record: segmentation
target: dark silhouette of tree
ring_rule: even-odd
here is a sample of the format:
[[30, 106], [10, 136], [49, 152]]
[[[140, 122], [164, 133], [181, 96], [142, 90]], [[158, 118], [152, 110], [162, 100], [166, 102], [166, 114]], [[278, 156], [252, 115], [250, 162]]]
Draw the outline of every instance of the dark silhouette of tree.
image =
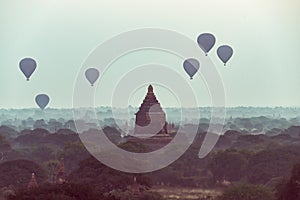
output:
[[118, 147], [123, 149], [127, 151], [139, 153], [144, 153], [150, 151], [150, 149], [144, 145], [140, 143], [137, 143], [132, 141], [128, 141], [125, 143], [121, 143], [123, 144], [118, 145]]
[[48, 126], [45, 121], [44, 119], [38, 119], [40, 120], [36, 120], [33, 126], [35, 130], [36, 129], [38, 128], [47, 129], [48, 127]]
[[69, 173], [74, 170], [78, 167], [79, 162], [90, 157], [90, 155], [89, 153], [81, 142], [82, 141], [78, 141], [74, 142], [66, 142], [62, 150], [57, 153], [57, 159], [64, 159], [64, 163], [66, 167], [66, 172]]
[[[9, 142], [6, 137], [0, 134], [0, 152], [3, 152], [11, 150], [11, 146]], [[1, 156], [0, 158], [1, 160]]]
[[287, 146], [274, 149], [269, 149], [261, 151], [257, 153], [250, 159], [247, 171], [247, 175], [248, 179], [251, 183], [258, 184], [263, 184], [267, 183], [270, 179], [278, 177], [287, 176], [292, 167], [294, 163], [298, 162], [300, 158], [300, 146]]
[[[132, 185], [133, 181], [133, 174], [126, 173], [115, 170], [108, 167], [97, 160], [93, 157], [91, 157], [85, 160], [84, 160], [79, 163], [79, 168], [74, 171], [69, 175], [68, 180], [75, 183], [81, 183], [81, 184], [85, 183], [93, 186], [95, 190], [97, 190], [105, 192], [109, 192], [116, 189], [119, 189], [123, 191], [127, 190]], [[150, 187], [151, 183], [150, 179], [145, 175], [135, 175], [139, 184], [142, 188], [147, 189]]]
[[211, 160], [208, 166], [209, 170], [213, 173], [214, 179], [216, 181], [221, 181], [225, 180], [232, 181], [238, 181], [245, 175], [245, 171], [248, 165], [248, 160], [250, 156], [250, 153], [245, 151], [239, 151], [232, 149], [228, 149], [230, 150], [220, 151], [213, 155]]
[[222, 195], [217, 198], [217, 200], [273, 200], [274, 198], [274, 196], [272, 192], [267, 187], [260, 185], [240, 184], [231, 187], [225, 190]]
[[105, 200], [117, 200], [114, 198], [109, 196], [105, 197], [102, 193], [97, 193], [93, 188], [91, 185], [83, 184], [64, 184], [60, 185], [50, 184], [44, 184], [35, 189], [30, 190], [26, 189], [21, 189], [17, 190], [16, 195], [9, 198], [9, 200], [100, 200], [98, 199]]
[[8, 126], [2, 125], [4, 126], [0, 126], [0, 131], [1, 135], [5, 136], [7, 138], [13, 138], [17, 136], [18, 134], [18, 132], [14, 129]]
[[38, 184], [41, 183], [45, 182], [47, 178], [46, 173], [39, 165], [34, 162], [26, 160], [16, 160], [12, 161], [8, 161], [2, 164], [0, 164], [0, 172], [1, 176], [0, 181], [0, 187], [2, 187], [12, 185], [16, 187], [27, 187], [28, 184], [31, 178], [32, 173], [35, 173]]
[[276, 194], [277, 200], [300, 200], [300, 163], [294, 165], [291, 173], [291, 177], [287, 180], [283, 179], [282, 182], [279, 183], [276, 188], [277, 189], [277, 193]]

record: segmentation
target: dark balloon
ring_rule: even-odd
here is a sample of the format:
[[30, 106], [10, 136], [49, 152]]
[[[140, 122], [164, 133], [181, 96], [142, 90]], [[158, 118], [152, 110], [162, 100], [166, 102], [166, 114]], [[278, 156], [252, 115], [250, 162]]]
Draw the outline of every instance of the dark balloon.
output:
[[98, 78], [100, 73], [99, 72], [96, 68], [90, 68], [86, 70], [85, 73], [86, 78], [89, 82], [91, 85], [92, 87], [93, 85], [96, 81]]
[[186, 72], [190, 77], [190, 79], [193, 79], [193, 77], [199, 69], [200, 68], [200, 64], [199, 61], [193, 58], [188, 58], [190, 59], [186, 59], [183, 64], [184, 69]]
[[35, 60], [31, 58], [26, 58], [22, 59], [19, 63], [19, 67], [21, 71], [22, 71], [25, 76], [28, 82], [29, 80], [29, 79], [33, 72], [35, 71], [37, 64]]
[[200, 34], [197, 39], [197, 42], [200, 47], [205, 53], [206, 56], [208, 52], [212, 49], [215, 44], [216, 40], [214, 36], [215, 35], [213, 35], [209, 33], [202, 33], [204, 34]]
[[230, 58], [231, 58], [233, 54], [233, 50], [230, 46], [226, 45], [224, 45], [220, 46], [217, 50], [217, 54], [220, 59], [224, 64], [225, 67], [226, 65], [226, 64]]
[[35, 101], [39, 107], [43, 110], [48, 104], [50, 100], [48, 95], [44, 94], [40, 94], [36, 96]]

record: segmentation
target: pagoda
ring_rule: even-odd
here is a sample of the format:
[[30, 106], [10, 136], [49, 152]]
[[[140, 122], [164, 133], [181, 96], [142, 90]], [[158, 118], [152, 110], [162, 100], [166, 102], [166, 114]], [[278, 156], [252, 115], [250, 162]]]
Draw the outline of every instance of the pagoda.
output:
[[141, 135], [147, 135], [147, 134], [152, 136], [159, 135], [168, 135], [167, 128], [166, 115], [156, 97], [153, 91], [153, 89], [152, 85], [148, 85], [148, 91], [137, 113], [135, 113], [136, 117], [134, 133], [134, 135], [138, 136]]
[[61, 162], [57, 173], [56, 180], [56, 184], [62, 184], [66, 182], [65, 168], [63, 159], [61, 159]]
[[35, 173], [32, 173], [31, 179], [29, 183], [28, 182], [28, 187], [26, 188], [30, 189], [34, 189], [38, 187], [38, 185], [35, 177]]
[[133, 183], [131, 189], [132, 189], [132, 193], [136, 194], [140, 192], [138, 182], [137, 184], [137, 180], [135, 176], [133, 178]]

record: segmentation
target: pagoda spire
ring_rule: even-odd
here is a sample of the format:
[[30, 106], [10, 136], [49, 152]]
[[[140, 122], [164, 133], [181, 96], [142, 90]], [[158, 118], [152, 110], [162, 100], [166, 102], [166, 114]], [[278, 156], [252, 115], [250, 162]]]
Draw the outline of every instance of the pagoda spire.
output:
[[28, 184], [28, 189], [34, 189], [38, 187], [38, 185], [35, 177], [35, 173], [32, 173], [31, 179], [29, 183]]
[[151, 84], [148, 86], [148, 94], [151, 93], [153, 93], [153, 88]]

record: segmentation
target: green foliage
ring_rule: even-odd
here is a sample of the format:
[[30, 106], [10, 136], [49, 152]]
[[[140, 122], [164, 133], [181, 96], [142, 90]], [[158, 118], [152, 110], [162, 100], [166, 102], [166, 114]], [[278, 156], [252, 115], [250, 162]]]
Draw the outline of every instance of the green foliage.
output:
[[64, 159], [64, 163], [66, 167], [66, 172], [69, 173], [77, 168], [80, 161], [81, 161], [88, 158], [90, 156], [89, 152], [85, 149], [84, 145], [79, 141], [75, 141], [77, 142], [66, 142], [63, 148], [63, 150], [59, 151], [56, 156], [59, 160], [63, 158]]
[[221, 181], [225, 180], [232, 181], [239, 181], [245, 174], [248, 163], [248, 160], [250, 156], [250, 153], [245, 151], [239, 151], [232, 149], [228, 149], [230, 150], [220, 151], [218, 152], [213, 155], [210, 162], [208, 166], [209, 169], [213, 174], [215, 181]]
[[109, 197], [105, 197], [100, 193], [96, 193], [90, 185], [82, 184], [65, 184], [59, 185], [45, 184], [35, 189], [29, 190], [25, 189], [21, 189], [16, 192], [16, 196], [12, 196], [8, 199], [11, 200], [97, 200], [101, 199], [102, 200], [116, 200], [113, 198]]
[[[201, 133], [187, 151], [177, 160], [166, 168], [141, 176], [137, 176], [138, 183], [147, 191], [151, 184], [186, 187], [201, 187], [201, 188], [214, 186], [216, 181], [228, 180], [232, 182], [245, 181], [249, 181], [254, 184], [264, 184], [272, 179], [287, 175], [292, 166], [292, 164], [300, 160], [300, 146], [292, 145], [290, 138], [281, 137], [255, 136], [245, 136], [241, 137], [239, 132], [230, 132], [223, 137], [223, 143], [222, 148], [226, 148], [234, 146], [242, 146], [238, 149], [232, 149], [217, 151], [218, 147], [204, 159], [199, 159], [198, 156], [199, 149], [202, 144], [205, 133]], [[90, 185], [95, 191], [108, 192], [115, 190], [121, 191], [125, 195], [133, 181], [133, 175], [116, 171], [107, 167], [93, 158], [89, 158], [89, 154], [80, 141], [77, 135], [63, 131], [59, 134], [57, 133], [51, 134], [42, 129], [38, 129], [15, 139], [9, 139], [15, 144], [19, 144], [18, 155], [13, 150], [6, 152], [4, 161], [22, 156], [43, 164], [43, 168], [48, 172], [48, 176], [54, 180], [54, 175], [57, 171], [60, 159], [64, 158], [65, 167], [67, 174], [71, 173], [68, 177], [69, 183], [83, 184]], [[17, 187], [21, 186], [27, 186], [32, 172], [36, 172], [36, 167], [33, 167], [26, 171], [22, 171], [20, 166], [18, 169], [9, 166], [5, 169], [12, 172], [3, 176], [2, 183], [13, 184]], [[149, 150], [145, 145], [132, 141], [120, 144], [119, 147], [131, 152], [149, 152]], [[64, 196], [65, 194], [57, 193], [54, 199], [73, 198]], [[116, 129], [106, 128], [107, 134], [113, 134], [117, 135]], [[38, 172], [37, 177], [39, 184], [46, 180], [46, 176], [41, 180]], [[7, 140], [0, 138], [0, 143], [6, 144]], [[255, 151], [240, 150], [244, 147]], [[293, 139], [292, 141], [295, 145], [299, 140]], [[0, 164], [0, 172], [2, 177], [3, 172]], [[9, 179], [17, 180], [16, 184]], [[260, 149], [256, 148], [259, 143]], [[25, 173], [27, 177], [22, 177]], [[21, 179], [23, 184], [19, 184]], [[286, 191], [284, 186], [282, 191]]]
[[140, 153], [148, 152], [149, 150], [146, 146], [140, 143], [137, 143], [132, 141], [128, 141], [124, 143], [123, 143], [117, 146], [127, 151], [133, 152]]
[[109, 195], [114, 198], [120, 200], [155, 200], [161, 200], [163, 199], [161, 195], [157, 193], [149, 191], [145, 191], [138, 193], [132, 193], [132, 192], [128, 190], [126, 191], [115, 190], [111, 192], [110, 193]]
[[273, 200], [274, 198], [273, 194], [267, 187], [260, 185], [240, 184], [231, 187], [225, 190], [221, 196], [219, 196], [217, 200]]
[[63, 148], [66, 143], [69, 142], [76, 142], [80, 141], [80, 140], [77, 134], [60, 134], [56, 133], [50, 134], [47, 130], [43, 129], [37, 129], [33, 130], [28, 134], [18, 136], [15, 140], [17, 142], [21, 145], [30, 147], [35, 146], [37, 147], [46, 145], [53, 148]]
[[271, 179], [276, 177], [287, 176], [292, 167], [294, 163], [298, 162], [300, 157], [300, 146], [287, 146], [289, 147], [284, 147], [273, 149], [268, 149], [257, 153], [250, 159], [247, 171], [248, 180], [252, 183], [257, 184], [264, 184]]
[[143, 191], [135, 194], [128, 190], [126, 191], [119, 190], [115, 190], [105, 194], [103, 192], [96, 189], [91, 185], [85, 183], [83, 184], [66, 183], [61, 185], [49, 184], [44, 184], [37, 188], [30, 190], [24, 189], [20, 189], [17, 191], [15, 196], [11, 196], [8, 200], [141, 200], [139, 199], [148, 200], [162, 200], [162, 196], [158, 193], [147, 191]]
[[55, 158], [55, 156], [54, 151], [50, 148], [46, 146], [37, 146], [39, 147], [35, 147], [31, 149], [30, 155], [33, 160], [39, 163], [42, 163]]
[[12, 161], [9, 161], [4, 163], [0, 165], [0, 172], [1, 176], [0, 181], [0, 187], [9, 186], [7, 185], [12, 185], [16, 187], [27, 187], [28, 184], [31, 178], [31, 174], [34, 173], [36, 174], [36, 177], [38, 184], [43, 182], [47, 179], [46, 172], [37, 164], [31, 161], [25, 160], [16, 160]]
[[[8, 126], [2, 125], [1, 127], [0, 125], [0, 134], [1, 132], [0, 136], [1, 135], [7, 138], [13, 138], [17, 136], [18, 134], [18, 132], [13, 128], [11, 127], [13, 126]], [[3, 124], [3, 120], [2, 123]]]
[[[115, 189], [119, 189], [123, 191], [127, 190], [133, 183], [133, 179], [134, 175], [126, 173], [121, 172], [110, 168], [100, 162], [94, 158], [91, 157], [79, 163], [79, 168], [70, 174], [68, 180], [75, 183], [85, 183], [91, 185], [96, 189], [105, 192], [109, 192]], [[138, 184], [146, 189], [149, 188], [151, 183], [149, 178], [145, 175], [136, 175]]]
[[0, 150], [1, 152], [6, 151], [7, 151], [11, 150], [11, 146], [6, 137], [1, 134], [0, 135]]
[[55, 181], [56, 174], [58, 169], [60, 165], [60, 161], [56, 160], [50, 160], [46, 162], [44, 162], [44, 167], [47, 171], [48, 177], [49, 177], [51, 182], [54, 183]]
[[292, 170], [290, 179], [289, 180], [285, 180], [283, 179], [281, 183], [278, 184], [276, 188], [277, 190], [276, 194], [277, 200], [300, 200], [300, 164], [295, 164], [297, 165], [294, 165]]

